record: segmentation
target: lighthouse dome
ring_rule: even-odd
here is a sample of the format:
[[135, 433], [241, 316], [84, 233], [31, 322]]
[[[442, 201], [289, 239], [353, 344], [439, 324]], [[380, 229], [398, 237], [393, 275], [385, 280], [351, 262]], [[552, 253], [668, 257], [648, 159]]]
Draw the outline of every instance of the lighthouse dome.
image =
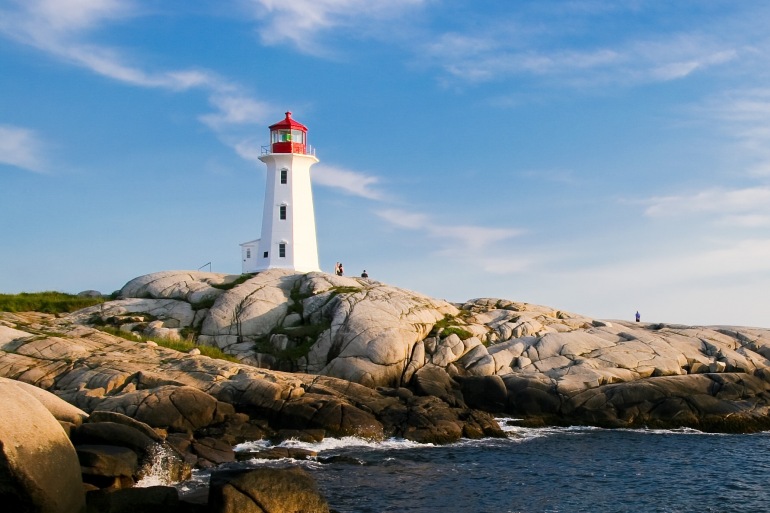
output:
[[292, 113], [287, 111], [283, 120], [270, 126], [271, 153], [292, 153], [307, 154], [307, 127], [291, 118]]

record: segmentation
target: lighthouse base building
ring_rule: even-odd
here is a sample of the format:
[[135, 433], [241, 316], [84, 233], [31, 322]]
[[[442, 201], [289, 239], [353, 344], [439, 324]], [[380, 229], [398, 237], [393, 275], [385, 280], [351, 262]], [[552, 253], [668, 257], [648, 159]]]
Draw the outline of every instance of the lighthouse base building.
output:
[[270, 126], [270, 145], [263, 148], [263, 153], [259, 158], [267, 167], [261, 238], [241, 244], [242, 262], [242, 273], [252, 273], [274, 268], [288, 269], [303, 272], [319, 271], [317, 244], [310, 174], [310, 167], [318, 161], [307, 141], [307, 128], [291, 118], [291, 112], [287, 112], [284, 120]]

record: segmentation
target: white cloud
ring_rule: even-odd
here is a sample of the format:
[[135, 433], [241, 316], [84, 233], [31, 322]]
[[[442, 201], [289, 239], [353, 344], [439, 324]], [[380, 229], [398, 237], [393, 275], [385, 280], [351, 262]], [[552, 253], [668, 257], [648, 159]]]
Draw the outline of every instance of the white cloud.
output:
[[643, 290], [673, 288], [685, 283], [709, 284], [716, 279], [725, 279], [764, 274], [770, 271], [770, 239], [748, 239], [739, 241], [721, 242], [712, 243], [711, 247], [694, 249], [688, 245], [688, 251], [673, 253], [669, 251], [656, 255], [645, 254], [643, 258], [589, 269], [570, 271], [570, 274], [586, 283], [595, 283], [597, 290], [593, 291], [598, 294], [603, 286], [614, 288], [617, 283], [622, 283], [627, 290]]
[[429, 236], [446, 240], [453, 245], [457, 243], [468, 249], [478, 250], [486, 248], [491, 244], [512, 238], [521, 234], [523, 230], [508, 228], [493, 228], [469, 225], [444, 224], [435, 221], [425, 214], [397, 209], [387, 209], [376, 212], [378, 216], [395, 226], [408, 229], [424, 231]]
[[737, 144], [733, 160], [747, 162], [745, 170], [749, 175], [757, 177], [765, 177], [770, 176], [770, 88], [754, 88], [756, 89], [735, 90], [710, 98], [702, 108], [708, 122], [714, 123], [735, 140]]
[[469, 83], [505, 80], [513, 76], [534, 76], [542, 79], [553, 78], [559, 85], [590, 86], [613, 84], [627, 85], [681, 79], [701, 70], [724, 64], [738, 58], [744, 47], [710, 34], [683, 31], [666, 34], [623, 35], [619, 38], [606, 38], [588, 46], [576, 49], [574, 37], [582, 30], [595, 30], [595, 23], [574, 24], [557, 18], [550, 21], [546, 28], [540, 19], [539, 29], [529, 27], [524, 18], [491, 20], [483, 33], [476, 31], [471, 35], [461, 32], [447, 33], [436, 37], [423, 45], [422, 57], [442, 69], [456, 80]]
[[21, 10], [27, 14], [25, 18], [27, 29], [34, 25], [47, 32], [60, 34], [65, 32], [86, 30], [100, 24], [104, 21], [134, 16], [137, 8], [131, 0], [10, 0]]
[[646, 201], [649, 205], [645, 211], [645, 215], [652, 217], [672, 217], [696, 214], [706, 214], [716, 217], [719, 224], [731, 226], [741, 226], [746, 227], [763, 226], [770, 213], [770, 187], [761, 186], [738, 189], [712, 188], [687, 195], [677, 195], [658, 197], [654, 197]]
[[231, 146], [242, 159], [254, 162], [260, 162], [259, 159], [262, 153], [261, 146], [261, 142], [253, 138], [243, 139], [229, 144], [226, 137], [223, 137], [225, 143]]
[[37, 135], [31, 130], [24, 128], [8, 125], [0, 125], [0, 164], [5, 164], [31, 171], [40, 172], [44, 170], [44, 160], [42, 156], [42, 145]]
[[65, 61], [85, 68], [97, 74], [128, 84], [145, 87], [155, 87], [180, 91], [192, 88], [202, 88], [224, 93], [234, 88], [211, 71], [200, 70], [176, 70], [156, 72], [149, 72], [128, 63], [128, 59], [122, 53], [110, 48], [87, 42], [89, 33], [110, 23], [139, 15], [139, 9], [129, 0], [14, 0], [15, 9], [0, 10], [0, 32], [20, 43], [29, 45]]
[[247, 0], [251, 12], [257, 19], [264, 20], [264, 26], [258, 31], [264, 43], [272, 45], [289, 42], [302, 52], [317, 55], [327, 52], [318, 41], [319, 34], [326, 31], [339, 30], [360, 33], [369, 29], [371, 24], [380, 21], [390, 21], [402, 18], [407, 10], [424, 5], [428, 0], [394, 0], [382, 1], [360, 0], [293, 0], [289, 2], [280, 0]]
[[259, 147], [254, 148], [252, 142], [230, 132], [240, 126], [255, 123], [265, 123], [269, 109], [265, 104], [248, 96], [240, 86], [209, 70], [201, 69], [188, 69], [149, 71], [130, 63], [130, 58], [123, 52], [87, 41], [91, 32], [110, 23], [142, 14], [135, 3], [128, 0], [13, 0], [13, 8], [0, 9], [0, 33], [20, 43], [32, 46], [56, 58], [116, 81], [139, 87], [156, 88], [179, 92], [198, 89], [206, 92], [215, 111], [199, 117], [200, 121], [216, 132], [223, 141], [233, 147], [238, 154], [251, 161], [258, 156]]
[[376, 188], [380, 181], [378, 177], [348, 170], [338, 167], [326, 165], [318, 165], [313, 168], [312, 178], [314, 183], [323, 186], [337, 188], [348, 194], [372, 200], [383, 200], [385, 196], [381, 191]]
[[742, 215], [727, 215], [722, 218], [720, 224], [725, 226], [732, 227], [758, 228], [763, 227], [770, 227], [770, 214], [746, 214]]
[[217, 108], [217, 112], [201, 116], [200, 119], [207, 125], [213, 129], [220, 130], [229, 125], [260, 124], [264, 124], [271, 109], [267, 104], [242, 95], [234, 94], [227, 95], [219, 94], [215, 94], [210, 97], [210, 102]]
[[405, 229], [419, 231], [437, 242], [435, 254], [443, 259], [459, 261], [465, 266], [491, 274], [518, 274], [532, 269], [541, 260], [526, 255], [519, 251], [513, 252], [509, 248], [501, 247], [503, 243], [522, 234], [523, 230], [512, 228], [499, 228], [469, 225], [460, 225], [437, 222], [429, 216], [421, 213], [394, 209], [380, 210], [377, 215], [394, 226]]

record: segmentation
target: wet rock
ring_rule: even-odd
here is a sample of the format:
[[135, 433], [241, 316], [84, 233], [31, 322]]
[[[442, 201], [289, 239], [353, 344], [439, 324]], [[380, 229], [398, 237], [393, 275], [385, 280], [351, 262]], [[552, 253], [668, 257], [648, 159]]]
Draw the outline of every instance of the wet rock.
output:
[[244, 512], [265, 513], [284, 511], [289, 512], [316, 513], [329, 513], [329, 508], [326, 501], [321, 495], [312, 477], [298, 466], [284, 469], [265, 468], [237, 473], [216, 471], [212, 474], [209, 505], [213, 513], [240, 513]]
[[120, 489], [113, 491], [92, 491], [87, 494], [87, 499], [89, 511], [104, 513], [182, 513], [177, 490], [173, 487], [167, 486], [152, 486], [152, 487]]
[[235, 454], [232, 447], [224, 441], [208, 437], [192, 441], [192, 449], [194, 453], [198, 455], [199, 459], [202, 459], [215, 465], [218, 465], [235, 461]]
[[80, 445], [75, 448], [80, 462], [82, 473], [86, 475], [105, 476], [119, 476], [132, 477], [137, 474], [138, 466], [138, 458], [135, 452], [127, 448], [109, 445]]
[[310, 450], [297, 448], [283, 447], [271, 447], [273, 448], [251, 451], [240, 451], [236, 452], [236, 460], [243, 461], [254, 459], [269, 459], [273, 460], [280, 459], [287, 459], [304, 460], [316, 457], [318, 452]]

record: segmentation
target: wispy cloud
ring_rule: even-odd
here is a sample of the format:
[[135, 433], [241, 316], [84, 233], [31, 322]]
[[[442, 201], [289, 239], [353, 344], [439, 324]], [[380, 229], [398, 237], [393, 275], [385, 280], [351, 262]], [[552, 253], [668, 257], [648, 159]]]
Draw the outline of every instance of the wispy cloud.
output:
[[729, 226], [755, 227], [760, 226], [770, 226], [770, 187], [764, 186], [759, 186], [740, 189], [729, 189], [716, 187], [686, 195], [676, 195], [653, 197], [646, 201], [648, 205], [644, 212], [646, 216], [658, 218], [684, 216], [696, 214], [706, 214], [714, 218], [718, 224]]
[[252, 15], [263, 23], [258, 31], [264, 43], [270, 45], [288, 42], [303, 53], [321, 55], [330, 52], [319, 41], [319, 37], [322, 33], [343, 30], [360, 35], [372, 30], [375, 23], [393, 21], [397, 19], [403, 20], [404, 14], [409, 10], [426, 4], [431, 0], [393, 0], [383, 1], [359, 0], [293, 0], [289, 2], [278, 0], [247, 0]]
[[505, 258], [499, 256], [504, 249], [495, 246], [522, 234], [523, 230], [512, 228], [500, 228], [470, 225], [449, 224], [436, 221], [428, 215], [422, 213], [397, 209], [384, 209], [377, 212], [379, 217], [398, 228], [423, 232], [429, 237], [437, 241], [437, 253], [445, 257], [462, 260], [487, 272], [502, 273], [520, 272], [531, 266], [532, 262], [525, 257]]
[[131, 85], [180, 91], [196, 88], [208, 89], [222, 95], [238, 88], [211, 71], [194, 69], [164, 70], [152, 72], [130, 63], [130, 59], [122, 52], [106, 46], [90, 42], [88, 37], [100, 28], [125, 19], [139, 16], [141, 12], [134, 2], [127, 0], [11, 0], [13, 7], [0, 10], [0, 33], [17, 42], [34, 47], [54, 57], [89, 70], [97, 74]]
[[264, 124], [270, 111], [266, 104], [253, 98], [238, 84], [206, 69], [194, 69], [148, 70], [134, 62], [125, 52], [90, 41], [93, 33], [107, 25], [144, 14], [138, 4], [130, 0], [12, 0], [7, 8], [0, 8], [0, 33], [19, 43], [31, 46], [55, 58], [124, 84], [180, 92], [196, 89], [207, 93], [214, 111], [200, 116], [200, 121], [213, 130], [225, 144], [229, 145], [240, 155], [248, 159], [254, 158], [252, 145], [246, 136], [237, 131], [238, 127], [254, 123]]
[[215, 93], [210, 98], [210, 102], [216, 109], [216, 112], [200, 116], [202, 122], [214, 130], [222, 130], [226, 127], [234, 125], [251, 125], [255, 124], [264, 125], [265, 121], [273, 110], [265, 103], [243, 95], [237, 94], [231, 94]]
[[587, 283], [595, 283], [599, 288], [605, 283], [612, 289], [612, 282], [622, 282], [627, 290], [656, 289], [662, 290], [668, 287], [675, 287], [683, 283], [705, 283], [708, 279], [733, 277], [739, 275], [755, 275], [767, 273], [770, 269], [770, 238], [752, 238], [739, 241], [722, 242], [711, 242], [711, 247], [680, 247], [678, 252], [665, 252], [657, 256], [646, 255], [641, 259], [624, 261], [571, 272], [573, 276]]
[[471, 37], [461, 34], [445, 34], [426, 45], [424, 55], [456, 80], [471, 83], [505, 80], [513, 76], [526, 76], [558, 79], [558, 84], [585, 85], [630, 84], [668, 81], [684, 78], [700, 70], [726, 63], [736, 58], [740, 51], [730, 45], [725, 46], [699, 35], [684, 34], [660, 38], [653, 41], [605, 42], [593, 48], [577, 49], [560, 48], [557, 42], [554, 47], [542, 48], [534, 41], [529, 44], [509, 44], [510, 39], [494, 32]]
[[318, 165], [313, 168], [312, 180], [315, 184], [339, 189], [348, 194], [372, 200], [380, 201], [385, 199], [385, 194], [376, 187], [381, 183], [378, 177], [333, 166], [325, 165]]
[[501, 10], [495, 19], [475, 10], [457, 18], [452, 30], [421, 41], [419, 58], [423, 64], [442, 70], [446, 82], [452, 85], [507, 81], [513, 78], [531, 79], [556, 87], [592, 87], [630, 85], [678, 80], [709, 69], [756, 56], [758, 44], [766, 39], [766, 9], [705, 9], [693, 14], [676, 3], [662, 4], [651, 2], [576, 1], [572, 2], [525, 2], [513, 8]]
[[41, 172], [44, 170], [43, 145], [35, 132], [29, 129], [8, 125], [0, 125], [0, 164], [4, 164], [35, 172]]
[[752, 89], [736, 90], [709, 98], [701, 109], [708, 121], [713, 122], [737, 142], [736, 155], [742, 160], [749, 159], [747, 174], [757, 177], [770, 177], [770, 88], [756, 88]]

